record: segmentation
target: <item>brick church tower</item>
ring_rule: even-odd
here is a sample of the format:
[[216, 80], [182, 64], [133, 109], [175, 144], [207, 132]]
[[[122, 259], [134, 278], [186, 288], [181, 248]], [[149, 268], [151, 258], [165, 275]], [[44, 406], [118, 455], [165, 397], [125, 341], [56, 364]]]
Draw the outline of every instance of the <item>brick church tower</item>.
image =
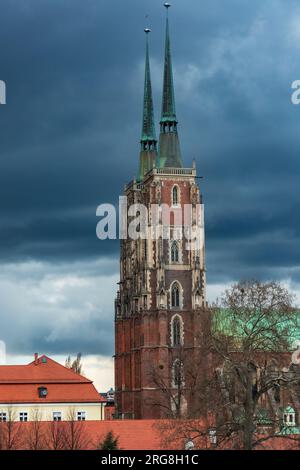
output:
[[[191, 249], [192, 244], [179, 235], [187, 221], [183, 216], [183, 206], [189, 207], [190, 226], [194, 230], [204, 226], [202, 206], [202, 197], [197, 182], [195, 163], [189, 168], [183, 167], [178, 133], [178, 124], [176, 116], [168, 16], [169, 4], [165, 4], [167, 11], [162, 111], [160, 123], [160, 132], [158, 149], [155, 129], [149, 59], [148, 34], [150, 30], [146, 29], [146, 57], [143, 120], [140, 157], [140, 166], [138, 178], [127, 185], [125, 191], [129, 208], [134, 204], [143, 204], [148, 208], [147, 227], [153, 225], [151, 204], [158, 208], [157, 226], [159, 235], [153, 238], [148, 234], [135, 240], [128, 237], [121, 241], [120, 272], [120, 282], [115, 307], [115, 364], [116, 414], [118, 418], [143, 419], [162, 418], [176, 412], [180, 382], [180, 409], [189, 415], [191, 406], [187, 385], [184, 381], [185, 356], [191, 361], [198, 346], [201, 319], [206, 307], [205, 253], [203, 240], [195, 249]], [[169, 207], [169, 221], [165, 223], [162, 207]], [[183, 221], [179, 223], [177, 216], [181, 213]]]

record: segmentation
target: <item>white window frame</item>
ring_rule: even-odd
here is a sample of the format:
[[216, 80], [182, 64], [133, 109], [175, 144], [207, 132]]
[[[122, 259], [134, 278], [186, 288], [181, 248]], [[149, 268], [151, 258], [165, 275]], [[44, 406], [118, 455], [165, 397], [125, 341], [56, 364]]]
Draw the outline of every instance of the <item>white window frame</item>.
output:
[[28, 412], [19, 412], [19, 421], [22, 422], [28, 422]]
[[[62, 421], [62, 412], [60, 411], [53, 411], [52, 414], [53, 421], [57, 422]], [[59, 417], [61, 419], [56, 419]]]
[[284, 413], [284, 422], [285, 426], [290, 427], [296, 426], [295, 413], [293, 413], [287, 412], [289, 413]]
[[7, 422], [7, 413], [5, 412], [0, 412], [0, 422]]
[[[86, 421], [87, 419], [87, 415], [86, 411], [77, 411], [77, 421]], [[84, 418], [84, 419], [81, 418], [85, 417]]]

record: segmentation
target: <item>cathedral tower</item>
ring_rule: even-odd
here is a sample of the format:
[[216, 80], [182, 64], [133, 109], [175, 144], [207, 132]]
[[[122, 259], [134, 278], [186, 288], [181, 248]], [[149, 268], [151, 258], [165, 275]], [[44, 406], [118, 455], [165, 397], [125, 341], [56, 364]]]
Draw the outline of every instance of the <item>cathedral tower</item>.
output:
[[[175, 104], [168, 11], [170, 5], [165, 3], [167, 14], [162, 108], [158, 151], [155, 132], [149, 56], [148, 29], [146, 29], [146, 55], [143, 118], [139, 174], [137, 178], [126, 186], [125, 191], [129, 208], [134, 204], [142, 204], [148, 209], [146, 225], [148, 229], [154, 225], [152, 207], [156, 207], [158, 215], [155, 224], [158, 229], [156, 236], [145, 235], [137, 239], [127, 238], [121, 241], [120, 272], [119, 290], [115, 305], [115, 377], [117, 417], [141, 419], [161, 418], [180, 413], [191, 415], [191, 399], [185, 378], [186, 356], [191, 362], [197, 349], [201, 320], [206, 308], [205, 287], [206, 289], [204, 238], [197, 246], [187, 242], [181, 234], [189, 218], [189, 228], [196, 231], [204, 225], [201, 194], [197, 181], [195, 164], [188, 168], [183, 167], [178, 132]], [[168, 218], [163, 216], [166, 207]], [[183, 209], [188, 206], [186, 217]]]

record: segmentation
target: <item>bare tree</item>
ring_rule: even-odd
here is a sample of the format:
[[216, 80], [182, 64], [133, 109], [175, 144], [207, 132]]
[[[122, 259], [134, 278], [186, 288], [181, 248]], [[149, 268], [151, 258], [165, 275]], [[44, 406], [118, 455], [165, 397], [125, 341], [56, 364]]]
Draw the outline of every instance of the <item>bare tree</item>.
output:
[[75, 450], [86, 449], [89, 443], [89, 439], [85, 433], [85, 422], [81, 421], [78, 421], [76, 417], [76, 413], [74, 408], [70, 408], [68, 414], [67, 419], [64, 423], [63, 434], [64, 432], [64, 449], [71, 450]]
[[[155, 388], [157, 393], [151, 402], [152, 406], [159, 408], [163, 417], [175, 419], [196, 418], [205, 415], [207, 411], [206, 407], [207, 401], [208, 387], [211, 382], [210, 376], [211, 374], [209, 357], [211, 345], [210, 337], [211, 325], [211, 313], [207, 311], [201, 313], [201, 321], [199, 321], [199, 330], [197, 333], [197, 344], [181, 344], [173, 348], [169, 351], [167, 365], [162, 365], [152, 364], [149, 375], [149, 379], [151, 387]], [[194, 340], [194, 334], [189, 334], [189, 331], [186, 336], [190, 336]]]
[[164, 416], [171, 418], [182, 418], [185, 414], [185, 400], [184, 396], [185, 390], [185, 383], [183, 373], [183, 360], [184, 352], [182, 348], [178, 348], [176, 356], [167, 368], [164, 368], [160, 366], [152, 365], [150, 370], [149, 377], [152, 383], [159, 392], [152, 401], [152, 406], [159, 408], [162, 410]]
[[66, 427], [66, 423], [62, 421], [56, 421], [52, 420], [45, 423], [45, 448], [49, 450], [64, 450], [67, 448], [66, 439], [67, 430]]
[[[273, 426], [268, 431], [269, 438], [277, 436], [280, 417], [276, 415], [274, 401], [280, 401], [280, 389], [293, 389], [299, 381], [299, 375], [286, 367], [291, 365], [291, 344], [296, 334], [299, 330], [299, 317], [293, 304], [293, 298], [283, 286], [276, 282], [262, 283], [258, 281], [239, 282], [225, 291], [220, 304], [215, 306], [212, 333], [212, 350], [218, 359], [220, 366], [215, 369], [220, 383], [219, 409], [224, 408], [218, 416], [219, 420], [218, 425], [224, 436], [236, 439], [237, 445], [249, 451], [260, 444], [267, 436], [259, 437], [262, 428], [258, 426], [260, 420], [259, 413], [260, 406], [265, 408], [268, 402]], [[212, 398], [211, 407], [216, 409], [216, 400]]]
[[5, 450], [17, 450], [22, 446], [23, 442], [23, 430], [21, 429], [22, 423], [17, 422], [17, 416], [16, 412], [14, 408], [9, 405], [6, 414], [6, 421], [2, 421], [0, 424], [0, 449]]
[[45, 446], [45, 441], [43, 432], [42, 419], [42, 414], [40, 409], [36, 408], [30, 414], [30, 422], [28, 426], [26, 426], [24, 439], [26, 447], [30, 450], [42, 450]]
[[[290, 433], [291, 428], [285, 431], [281, 410], [290, 400], [299, 411], [300, 372], [299, 367], [291, 364], [291, 345], [299, 332], [299, 315], [293, 305], [293, 298], [285, 288], [276, 282], [261, 283], [255, 280], [236, 284], [225, 292], [220, 302], [211, 309], [211, 320], [198, 339], [198, 355], [192, 357], [183, 357], [185, 382], [182, 392], [189, 400], [193, 399], [192, 415], [185, 417], [180, 414], [168, 416], [181, 418], [161, 423], [163, 439], [170, 442], [175, 439], [183, 442], [189, 437], [202, 448], [211, 447], [250, 449], [258, 448], [270, 444], [286, 442], [286, 446], [298, 446], [299, 439]], [[166, 397], [169, 392], [167, 374], [162, 379], [154, 377], [157, 385]]]
[[66, 360], [65, 363], [65, 367], [66, 367], [73, 370], [76, 373], [81, 375], [83, 374], [82, 365], [82, 356], [81, 352], [79, 352], [76, 357], [76, 359], [72, 361], [71, 356], [69, 355]]

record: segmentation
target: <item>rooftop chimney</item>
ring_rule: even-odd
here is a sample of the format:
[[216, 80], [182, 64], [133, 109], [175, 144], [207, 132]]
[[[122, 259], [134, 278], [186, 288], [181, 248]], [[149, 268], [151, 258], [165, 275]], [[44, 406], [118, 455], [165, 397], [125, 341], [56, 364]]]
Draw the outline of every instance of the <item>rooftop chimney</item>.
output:
[[38, 365], [38, 353], [34, 353], [34, 361], [35, 365]]

